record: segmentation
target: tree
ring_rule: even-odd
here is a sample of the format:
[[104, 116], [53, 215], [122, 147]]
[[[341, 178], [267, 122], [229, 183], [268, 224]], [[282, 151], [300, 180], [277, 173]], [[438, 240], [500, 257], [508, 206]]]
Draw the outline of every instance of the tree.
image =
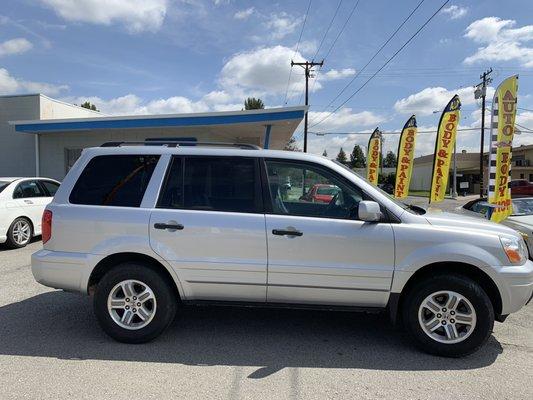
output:
[[349, 165], [352, 169], [357, 168], [365, 168], [366, 166], [366, 161], [365, 156], [360, 146], [356, 144], [353, 149], [351, 154], [350, 155], [350, 160]]
[[284, 150], [289, 151], [295, 151], [300, 152], [301, 150], [298, 146], [294, 137], [291, 137], [288, 143], [285, 145]]
[[388, 151], [383, 161], [383, 166], [387, 168], [395, 168], [397, 165], [397, 158], [395, 154], [391, 151]]
[[322, 154], [322, 156], [327, 157], [328, 157], [328, 153], [327, 152], [325, 148]]
[[245, 111], [246, 110], [263, 109], [265, 108], [264, 104], [262, 100], [258, 98], [257, 99], [252, 97], [253, 98], [248, 97], [244, 102]]
[[346, 165], [347, 163], [347, 156], [342, 147], [341, 147], [339, 152], [336, 158], [337, 161], [342, 164]]
[[99, 111], [93, 103], [92, 105], [89, 101], [85, 101], [82, 105], [81, 103], [81, 107], [95, 111]]

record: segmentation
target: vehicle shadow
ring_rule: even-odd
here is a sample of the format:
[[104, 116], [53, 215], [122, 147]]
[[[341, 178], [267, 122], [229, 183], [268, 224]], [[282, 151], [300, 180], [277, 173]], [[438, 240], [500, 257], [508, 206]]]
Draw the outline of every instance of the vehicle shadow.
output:
[[166, 333], [153, 342], [142, 345], [128, 345], [113, 341], [102, 332], [93, 316], [91, 298], [56, 290], [35, 296], [23, 301], [0, 307], [0, 355], [51, 357], [62, 359], [87, 359], [174, 363], [197, 366], [206, 365], [259, 366], [248, 378], [261, 378], [287, 367], [375, 369], [380, 370], [457, 370], [481, 368], [492, 364], [503, 350], [500, 344], [493, 336], [481, 351], [462, 359], [449, 359], [427, 355], [414, 348], [409, 342], [406, 334], [393, 328], [385, 314], [364, 314], [340, 312], [219, 307], [184, 307]]
[[[9, 251], [13, 251], [20, 250], [20, 248], [12, 248], [8, 247], [5, 243], [0, 243], [0, 252]], [[39, 242], [42, 240], [42, 236], [41, 235], [33, 237], [27, 245], [29, 245], [33, 243]]]

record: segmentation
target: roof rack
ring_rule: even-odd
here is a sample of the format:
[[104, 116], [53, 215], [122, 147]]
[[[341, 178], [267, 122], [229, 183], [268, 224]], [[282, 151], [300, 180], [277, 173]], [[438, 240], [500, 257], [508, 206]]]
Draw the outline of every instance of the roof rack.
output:
[[215, 142], [202, 142], [190, 141], [168, 140], [147, 140], [145, 141], [127, 141], [105, 142], [99, 147], [116, 147], [137, 145], [140, 146], [155, 146], [178, 147], [182, 146], [185, 147], [197, 146], [214, 147], [233, 147], [242, 149], [261, 150], [261, 147], [253, 144], [243, 143]]

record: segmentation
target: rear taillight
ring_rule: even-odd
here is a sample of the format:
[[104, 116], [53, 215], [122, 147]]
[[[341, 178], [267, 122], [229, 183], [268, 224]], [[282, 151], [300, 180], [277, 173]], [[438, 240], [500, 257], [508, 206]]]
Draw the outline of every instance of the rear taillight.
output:
[[52, 232], [52, 215], [53, 217], [52, 211], [48, 210], [43, 211], [42, 220], [42, 240], [43, 244], [47, 242], [51, 238]]

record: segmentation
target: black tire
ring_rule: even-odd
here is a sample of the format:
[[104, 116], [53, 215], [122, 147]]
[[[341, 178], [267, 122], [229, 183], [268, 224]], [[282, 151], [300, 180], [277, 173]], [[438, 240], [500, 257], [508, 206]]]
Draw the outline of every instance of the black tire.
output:
[[[424, 279], [416, 283], [408, 293], [403, 306], [403, 320], [406, 328], [416, 346], [427, 353], [447, 357], [461, 357], [474, 353], [484, 345], [492, 333], [494, 322], [494, 311], [491, 301], [481, 286], [471, 279], [461, 275], [448, 274], [439, 275]], [[439, 291], [453, 291], [463, 296], [472, 304], [476, 317], [476, 324], [469, 336], [459, 343], [442, 343], [429, 336], [423, 329], [419, 321], [419, 310], [422, 303], [427, 297]]]
[[[31, 242], [31, 240], [33, 237], [33, 228], [32, 224], [30, 220], [24, 217], [16, 218], [10, 226], [7, 233], [7, 239], [5, 243], [6, 247], [13, 249], [18, 248], [22, 248]], [[14, 229], [16, 225], [19, 221], [23, 221], [28, 224], [30, 232], [29, 231], [29, 236], [28, 240], [23, 243], [17, 243], [14, 236]]]
[[[148, 265], [129, 262], [115, 266], [103, 276], [97, 286], [94, 298], [94, 311], [101, 328], [111, 337], [120, 342], [136, 344], [148, 342], [159, 336], [170, 324], [174, 319], [177, 307], [177, 299], [171, 283], [163, 276]], [[133, 330], [123, 328], [112, 318], [107, 305], [109, 295], [116, 285], [127, 280], [134, 280], [142, 282], [149, 286], [155, 296], [157, 304], [153, 318], [146, 326]]]

